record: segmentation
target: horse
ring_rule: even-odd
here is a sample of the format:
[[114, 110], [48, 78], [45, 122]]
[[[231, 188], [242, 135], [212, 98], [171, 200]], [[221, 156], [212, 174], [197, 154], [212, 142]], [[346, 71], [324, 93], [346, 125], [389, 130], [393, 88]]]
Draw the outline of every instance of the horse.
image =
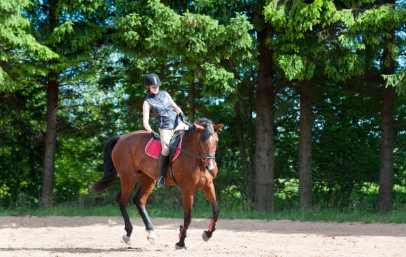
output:
[[[202, 239], [207, 242], [215, 230], [220, 211], [216, 198], [215, 188], [213, 183], [218, 171], [215, 156], [219, 139], [217, 132], [225, 125], [215, 124], [209, 119], [203, 118], [190, 125], [188, 129], [182, 132], [183, 137], [179, 155], [170, 165], [173, 172], [165, 172], [165, 185], [178, 186], [181, 192], [184, 212], [184, 222], [180, 227], [179, 240], [175, 245], [175, 249], [185, 249], [185, 240], [192, 216], [193, 199], [198, 190], [202, 189], [212, 208], [212, 218], [208, 230], [203, 232]], [[158, 177], [158, 160], [146, 154], [146, 147], [151, 138], [151, 134], [146, 131], [135, 131], [126, 134], [110, 138], [106, 143], [104, 149], [104, 176], [93, 184], [89, 190], [93, 193], [100, 193], [112, 186], [119, 174], [121, 184], [121, 188], [116, 198], [118, 204], [124, 220], [126, 233], [123, 237], [123, 242], [129, 245], [133, 228], [127, 212], [127, 201], [137, 182], [141, 181], [133, 201], [145, 225], [148, 234], [147, 239], [150, 243], [154, 243], [156, 236], [153, 225], [145, 207], [149, 196], [153, 189]]]

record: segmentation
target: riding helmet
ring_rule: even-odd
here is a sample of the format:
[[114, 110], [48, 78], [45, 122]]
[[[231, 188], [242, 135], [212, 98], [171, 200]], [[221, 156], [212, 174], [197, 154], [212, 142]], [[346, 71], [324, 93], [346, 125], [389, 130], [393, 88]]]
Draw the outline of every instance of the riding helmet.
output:
[[161, 83], [159, 77], [155, 73], [151, 73], [151, 74], [146, 75], [144, 79], [144, 85], [150, 86], [153, 87], [157, 87], [161, 86]]

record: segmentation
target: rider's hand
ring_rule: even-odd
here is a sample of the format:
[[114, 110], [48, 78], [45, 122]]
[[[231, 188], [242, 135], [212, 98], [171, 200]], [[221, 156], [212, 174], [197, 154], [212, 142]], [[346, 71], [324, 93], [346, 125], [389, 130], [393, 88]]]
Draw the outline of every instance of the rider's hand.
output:
[[158, 141], [161, 141], [160, 135], [156, 132], [155, 131], [151, 131], [152, 138], [153, 138]]
[[181, 121], [186, 124], [186, 118], [183, 112], [181, 112], [177, 115], [179, 115]]

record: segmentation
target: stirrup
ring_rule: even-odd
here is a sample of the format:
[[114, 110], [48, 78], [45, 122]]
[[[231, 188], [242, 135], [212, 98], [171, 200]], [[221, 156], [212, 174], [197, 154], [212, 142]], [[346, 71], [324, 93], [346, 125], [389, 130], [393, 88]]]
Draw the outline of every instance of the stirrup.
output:
[[161, 176], [158, 178], [157, 185], [156, 184], [157, 188], [163, 188], [165, 185], [165, 180], [163, 176]]

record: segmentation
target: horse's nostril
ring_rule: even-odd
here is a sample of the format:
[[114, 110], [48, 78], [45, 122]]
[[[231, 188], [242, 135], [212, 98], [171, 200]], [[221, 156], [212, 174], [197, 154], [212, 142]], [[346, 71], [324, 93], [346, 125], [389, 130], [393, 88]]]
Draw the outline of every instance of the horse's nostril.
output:
[[206, 169], [210, 172], [213, 172], [216, 166], [216, 164], [210, 163], [209, 163], [205, 165]]

